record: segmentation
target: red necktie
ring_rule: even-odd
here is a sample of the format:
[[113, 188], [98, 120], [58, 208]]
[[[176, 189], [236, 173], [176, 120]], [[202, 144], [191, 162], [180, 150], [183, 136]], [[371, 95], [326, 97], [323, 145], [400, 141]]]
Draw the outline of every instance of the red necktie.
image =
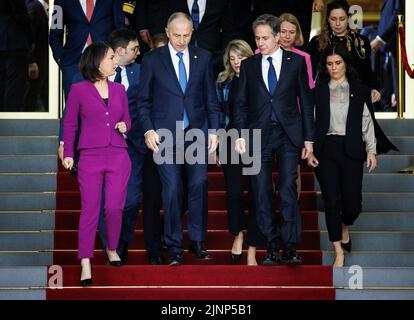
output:
[[[94, 8], [94, 0], [86, 0], [86, 15], [89, 22], [91, 22], [92, 17]], [[90, 45], [92, 42], [91, 34], [89, 32], [87, 40], [87, 45]]]

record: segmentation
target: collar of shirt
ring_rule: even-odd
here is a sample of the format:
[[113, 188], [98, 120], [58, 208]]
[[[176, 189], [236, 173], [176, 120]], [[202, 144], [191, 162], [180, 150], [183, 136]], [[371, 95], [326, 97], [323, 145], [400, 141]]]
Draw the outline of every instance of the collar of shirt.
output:
[[[126, 92], [128, 90], [129, 86], [129, 82], [128, 77], [126, 71], [126, 67], [124, 66], [117, 66], [121, 68], [121, 84], [123, 84], [125, 88]], [[108, 77], [108, 81], [109, 80], [113, 82], [114, 82], [116, 75], [116, 71], [115, 74], [111, 76]]]
[[48, 3], [47, 3], [43, 0], [38, 0], [42, 5], [44, 9], [46, 12], [47, 14], [48, 12], [49, 7]]
[[340, 83], [332, 79], [331, 79], [328, 84], [330, 89], [345, 89], [349, 88], [349, 84], [347, 80], [348, 79], [346, 79]]
[[[200, 24], [205, 13], [207, 1], [209, 0], [198, 0], [199, 12], [199, 22]], [[191, 13], [194, 2], [194, 0], [187, 0], [187, 3], [189, 10], [190, 15], [191, 17]]]
[[[169, 42], [168, 45], [168, 46], [171, 57], [173, 64], [177, 77], [178, 79], [179, 77], [179, 58], [177, 55], [178, 51], [175, 50]], [[183, 52], [183, 61], [186, 69], [187, 81], [189, 78], [189, 69], [190, 67], [189, 62], [190, 60], [189, 55], [189, 51], [188, 46]]]
[[273, 60], [272, 59], [273, 63], [274, 63], [281, 60], [283, 56], [283, 50], [280, 46], [273, 54], [269, 55], [262, 55], [262, 61], [265, 61], [265, 59], [268, 63], [267, 58], [271, 56]]
[[[80, 3], [85, 14], [85, 15], [87, 14], [86, 11], [87, 1], [85, 0], [79, 0]], [[96, 5], [96, 0], [94, 0], [94, 5]]]

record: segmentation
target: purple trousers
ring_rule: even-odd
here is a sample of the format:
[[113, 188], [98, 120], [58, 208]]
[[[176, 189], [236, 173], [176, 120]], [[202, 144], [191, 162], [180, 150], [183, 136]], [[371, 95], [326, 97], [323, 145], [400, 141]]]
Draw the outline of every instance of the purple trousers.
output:
[[78, 259], [88, 258], [92, 258], [94, 253], [95, 241], [96, 234], [99, 218], [103, 185], [105, 185], [105, 223], [107, 238], [107, 246], [109, 250], [116, 250], [119, 241], [122, 219], [122, 211], [125, 203], [127, 192], [127, 187], [131, 169], [131, 162], [126, 148], [109, 146], [107, 147], [81, 150], [78, 165], [78, 179], [81, 197], [81, 213], [79, 225], [79, 236], [78, 241], [79, 245], [78, 254]]

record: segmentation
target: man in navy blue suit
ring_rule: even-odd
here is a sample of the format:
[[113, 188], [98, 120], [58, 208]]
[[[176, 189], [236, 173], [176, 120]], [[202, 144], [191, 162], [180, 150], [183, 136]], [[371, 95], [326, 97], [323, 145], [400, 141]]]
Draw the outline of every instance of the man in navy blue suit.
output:
[[[142, 62], [142, 74], [139, 86], [138, 107], [139, 120], [145, 133], [145, 141], [149, 149], [155, 152], [155, 159], [161, 142], [158, 129], [166, 129], [171, 133], [174, 140], [171, 144], [164, 145], [165, 155], [174, 158], [173, 163], [160, 163], [158, 167], [163, 189], [162, 198], [164, 210], [164, 240], [170, 254], [169, 265], [180, 265], [182, 261], [183, 246], [182, 241], [182, 212], [184, 191], [181, 171], [185, 170], [187, 179], [188, 209], [188, 228], [190, 244], [189, 251], [193, 253], [200, 259], [208, 259], [209, 256], [204, 246], [207, 228], [207, 152], [211, 153], [215, 151], [218, 143], [218, 136], [214, 134], [208, 134], [208, 129], [219, 129], [220, 108], [217, 99], [212, 69], [210, 53], [200, 48], [189, 46], [193, 27], [191, 17], [183, 13], [179, 12], [171, 15], [168, 21], [166, 32], [169, 39], [168, 45], [154, 50], [146, 54]], [[197, 129], [203, 133], [204, 141], [187, 142], [177, 141], [177, 136], [183, 136], [191, 129]], [[191, 164], [185, 159], [181, 165], [178, 158], [186, 149], [197, 146], [196, 156], [204, 160]], [[202, 154], [198, 154], [201, 146]]]
[[[234, 114], [234, 122], [237, 129], [261, 130], [261, 153], [258, 159], [261, 163], [261, 169], [259, 173], [251, 176], [257, 223], [268, 242], [267, 254], [262, 265], [277, 265], [282, 261], [279, 251], [283, 239], [284, 245], [283, 261], [290, 264], [301, 263], [301, 258], [297, 255], [295, 247], [300, 241], [301, 235], [301, 218], [296, 186], [297, 168], [300, 157], [304, 159], [309, 157], [313, 151], [314, 127], [312, 94], [309, 88], [305, 58], [289, 51], [285, 51], [279, 46], [280, 30], [279, 18], [267, 14], [258, 17], [253, 24], [256, 43], [261, 53], [243, 61], [241, 65], [238, 95], [236, 99]], [[273, 196], [272, 168], [275, 155], [279, 164], [280, 176], [279, 174], [278, 188], [281, 201], [280, 208], [283, 218], [283, 223], [281, 227], [277, 224], [275, 213], [275, 202]], [[242, 154], [246, 152], [246, 140], [242, 137], [236, 141], [236, 151]], [[249, 140], [250, 151], [256, 141]]]
[[[49, 40], [54, 58], [62, 70], [63, 84], [65, 95], [67, 97], [74, 76], [80, 71], [78, 65], [82, 53], [86, 46], [93, 42], [105, 41], [113, 30], [124, 27], [124, 17], [122, 9], [123, 4], [122, 0], [54, 0], [54, 17], [50, 32]], [[66, 28], [66, 40], [64, 44], [64, 37], [64, 28]]]

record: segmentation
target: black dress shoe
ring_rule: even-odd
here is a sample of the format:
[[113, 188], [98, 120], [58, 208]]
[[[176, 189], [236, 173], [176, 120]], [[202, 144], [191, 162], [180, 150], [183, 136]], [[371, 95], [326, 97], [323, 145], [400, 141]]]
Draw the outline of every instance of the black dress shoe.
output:
[[149, 264], [152, 265], [162, 265], [162, 261], [160, 257], [150, 257], [149, 260]]
[[92, 285], [92, 278], [87, 278], [89, 279], [80, 280], [80, 286], [88, 286]]
[[284, 264], [291, 265], [295, 265], [302, 264], [303, 262], [301, 257], [297, 254], [295, 250], [291, 250], [289, 251], [285, 251], [282, 256], [282, 263]]
[[349, 253], [351, 252], [352, 248], [352, 240], [350, 235], [349, 237], [349, 241], [346, 243], [341, 242], [341, 247], [346, 251]]
[[242, 256], [242, 252], [241, 254], [235, 254], [231, 252], [231, 259], [233, 264], [239, 264], [240, 261]]
[[266, 266], [272, 266], [280, 264], [281, 260], [279, 252], [268, 252], [261, 264], [261, 265]]
[[180, 254], [172, 254], [170, 258], [169, 265], [172, 266], [178, 266], [182, 264], [182, 255]]
[[193, 241], [191, 241], [189, 247], [189, 252], [195, 254], [198, 259], [211, 259], [207, 251], [204, 247], [203, 242]]

